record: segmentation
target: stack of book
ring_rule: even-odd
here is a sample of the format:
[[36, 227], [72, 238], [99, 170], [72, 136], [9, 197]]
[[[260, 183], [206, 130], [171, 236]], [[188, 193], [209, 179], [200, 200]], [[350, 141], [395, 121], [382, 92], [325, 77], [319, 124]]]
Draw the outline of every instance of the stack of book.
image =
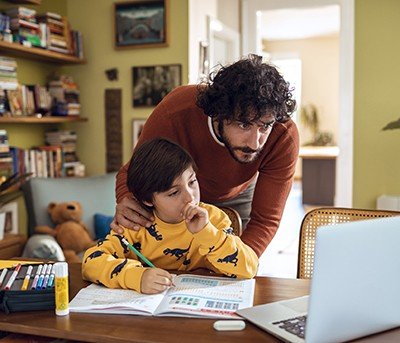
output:
[[72, 77], [64, 75], [57, 79], [58, 80], [53, 80], [48, 83], [49, 92], [52, 98], [52, 115], [59, 116], [75, 116], [80, 115], [80, 111], [79, 90], [77, 84], [73, 81]]
[[15, 59], [9, 57], [1, 56], [0, 57], [0, 88], [4, 90], [14, 90], [18, 87], [17, 70], [17, 63]]
[[6, 180], [7, 178], [13, 174], [13, 161], [10, 152], [8, 137], [7, 131], [3, 129], [0, 129], [0, 184]]
[[20, 6], [6, 10], [6, 15], [10, 17], [10, 28], [13, 35], [13, 41], [29, 46], [33, 46], [42, 47], [43, 43], [40, 38], [41, 34], [39, 28], [36, 18], [36, 12], [35, 10]]
[[46, 132], [45, 135], [46, 144], [53, 146], [60, 146], [62, 151], [63, 171], [64, 176], [85, 176], [85, 166], [80, 162], [76, 153], [76, 149], [77, 135], [74, 131], [65, 130], [63, 131], [54, 131]]
[[37, 16], [41, 30], [43, 34], [42, 39], [46, 41], [48, 50], [54, 51], [66, 54], [72, 54], [71, 35], [70, 31], [69, 24], [66, 18], [56, 13], [50, 12], [46, 12], [45, 14]]

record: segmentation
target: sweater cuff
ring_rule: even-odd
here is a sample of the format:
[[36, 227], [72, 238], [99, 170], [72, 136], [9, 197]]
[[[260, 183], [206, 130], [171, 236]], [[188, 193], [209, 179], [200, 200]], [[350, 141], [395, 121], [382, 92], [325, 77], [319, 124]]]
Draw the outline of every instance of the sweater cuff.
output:
[[133, 266], [128, 270], [126, 271], [125, 278], [125, 284], [126, 288], [136, 290], [134, 291], [141, 292], [141, 282], [143, 275], [143, 273], [149, 268], [144, 268], [137, 266]]
[[225, 238], [225, 232], [218, 230], [211, 222], [207, 222], [209, 223], [200, 231], [194, 234], [193, 235], [195, 240], [200, 243], [201, 246], [205, 247], [216, 246], [216, 247], [220, 245]]

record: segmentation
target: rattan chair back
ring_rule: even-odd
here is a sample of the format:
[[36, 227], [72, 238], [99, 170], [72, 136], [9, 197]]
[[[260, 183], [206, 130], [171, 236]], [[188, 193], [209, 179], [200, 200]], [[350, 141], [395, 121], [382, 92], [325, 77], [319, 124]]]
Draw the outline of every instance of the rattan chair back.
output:
[[399, 216], [400, 212], [393, 211], [373, 210], [356, 209], [348, 208], [318, 208], [307, 213], [303, 219], [301, 226], [300, 232], [298, 256], [298, 261], [297, 278], [304, 279], [310, 279], [313, 273], [315, 240], [317, 228], [323, 226], [349, 222], [359, 220], [363, 220], [384, 217]]
[[234, 209], [230, 207], [218, 207], [227, 214], [232, 223], [231, 225], [234, 233], [235, 235], [240, 237], [242, 233], [242, 223], [241, 218], [238, 212]]

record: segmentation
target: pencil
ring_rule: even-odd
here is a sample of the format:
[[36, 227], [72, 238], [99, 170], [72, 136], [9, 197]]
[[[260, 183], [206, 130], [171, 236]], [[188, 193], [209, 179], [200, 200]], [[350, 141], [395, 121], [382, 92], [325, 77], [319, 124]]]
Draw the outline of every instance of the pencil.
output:
[[18, 274], [20, 269], [21, 269], [21, 264], [17, 264], [17, 265], [14, 270], [4, 289], [6, 290], [10, 290]]
[[27, 269], [27, 271], [22, 285], [21, 290], [27, 290], [31, 275], [33, 268], [33, 266], [29, 266]]
[[155, 268], [155, 265], [150, 261], [143, 255], [132, 245], [124, 238], [122, 238], [122, 242], [130, 249], [141, 259], [149, 266], [153, 268]]

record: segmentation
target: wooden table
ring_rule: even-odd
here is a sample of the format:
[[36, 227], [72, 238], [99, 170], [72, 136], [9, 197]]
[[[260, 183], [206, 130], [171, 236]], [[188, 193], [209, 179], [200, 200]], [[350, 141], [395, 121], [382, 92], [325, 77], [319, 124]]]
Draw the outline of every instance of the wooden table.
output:
[[[148, 317], [128, 315], [111, 315], [76, 313], [70, 313], [69, 316], [57, 317], [53, 311], [37, 311], [35, 312], [21, 312], [8, 315], [0, 314], [0, 330], [11, 332], [81, 341], [90, 342], [167, 342], [175, 343], [182, 342], [205, 342], [209, 343], [216, 342], [220, 343], [227, 342], [280, 342], [277, 339], [248, 322], [245, 330], [234, 332], [218, 332], [213, 329], [214, 320], [207, 319], [152, 317]], [[280, 279], [275, 278], [257, 277], [254, 304], [260, 304], [308, 294], [309, 280]], [[70, 297], [74, 296], [78, 290], [88, 284], [81, 279], [80, 264], [72, 264], [69, 269], [70, 273]], [[360, 340], [356, 342], [374, 342], [391, 341], [396, 342], [400, 341], [400, 329], [389, 331], [383, 334], [371, 336], [366, 340]]]

